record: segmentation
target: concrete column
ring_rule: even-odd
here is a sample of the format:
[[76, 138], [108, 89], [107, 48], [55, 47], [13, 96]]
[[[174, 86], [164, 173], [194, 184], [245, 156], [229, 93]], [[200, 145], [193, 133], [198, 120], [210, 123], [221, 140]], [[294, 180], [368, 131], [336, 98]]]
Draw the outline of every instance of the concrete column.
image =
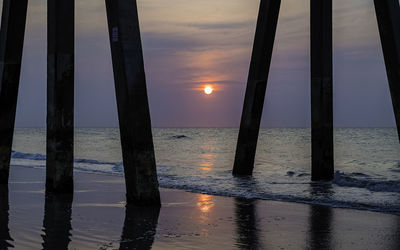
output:
[[333, 146], [333, 109], [332, 86], [332, 0], [311, 0], [311, 117], [312, 139], [312, 180], [329, 180], [333, 179], [334, 171]]
[[233, 175], [251, 175], [254, 167], [254, 161], [262, 112], [263, 108], [266, 89], [271, 59], [273, 48], [281, 1], [279, 0], [261, 0], [251, 60], [243, 109], [242, 114], [240, 127], [233, 170]]
[[160, 200], [152, 135], [145, 76], [140, 33], [137, 8], [135, 0], [106, 0], [106, 4], [114, 74], [119, 120], [123, 159], [127, 193], [126, 196], [128, 203], [132, 203], [138, 205], [160, 205]]
[[63, 249], [67, 250], [69, 245], [71, 233], [70, 234], [71, 229], [72, 231], [71, 220], [73, 196], [70, 192], [69, 194], [56, 194], [58, 195], [51, 194], [47, 194], [45, 200], [45, 211], [43, 223], [43, 229], [44, 235], [42, 235], [43, 239], [43, 243], [42, 245], [44, 250], [52, 250], [56, 249], [63, 250]]
[[400, 9], [398, 0], [374, 0], [376, 14], [384, 57], [391, 96], [397, 128], [399, 139], [400, 141]]
[[48, 0], [48, 44], [47, 79], [47, 134], [46, 191], [60, 193], [69, 193], [73, 192], [73, 152], [74, 100], [74, 0]]
[[9, 168], [13, 136], [16, 109], [19, 83], [24, 39], [27, 8], [27, 0], [3, 0], [2, 18], [0, 36], [0, 122], [0, 184], [8, 184]]

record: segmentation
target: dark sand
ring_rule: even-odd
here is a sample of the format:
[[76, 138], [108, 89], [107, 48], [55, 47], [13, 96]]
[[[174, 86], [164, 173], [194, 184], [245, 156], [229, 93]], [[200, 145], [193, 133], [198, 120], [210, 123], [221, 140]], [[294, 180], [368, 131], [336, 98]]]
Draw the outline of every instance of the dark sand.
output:
[[99, 174], [75, 173], [75, 193], [71, 204], [72, 197], [57, 198], [53, 197], [44, 198], [44, 169], [35, 169], [12, 166], [9, 189], [9, 204], [7, 200], [7, 192], [1, 190], [0, 203], [0, 250], [7, 246], [13, 246], [17, 249], [147, 249], [244, 249], [400, 249], [400, 216], [373, 212], [333, 208], [281, 202], [239, 199], [198, 194], [166, 189], [161, 190], [163, 207], [159, 209], [151, 209], [125, 208], [124, 185], [123, 178]]

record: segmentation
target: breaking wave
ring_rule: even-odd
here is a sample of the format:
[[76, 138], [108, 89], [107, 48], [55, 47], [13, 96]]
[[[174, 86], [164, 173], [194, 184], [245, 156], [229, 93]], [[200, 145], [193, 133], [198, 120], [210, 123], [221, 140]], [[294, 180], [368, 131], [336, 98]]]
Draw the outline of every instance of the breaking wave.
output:
[[[336, 170], [333, 183], [339, 186], [346, 187], [351, 187], [362, 188], [367, 189], [374, 192], [391, 192], [400, 193], [400, 182], [393, 180], [382, 180], [376, 179], [364, 174], [359, 173], [355, 173], [347, 174]], [[355, 176], [362, 177], [360, 178], [355, 178]]]

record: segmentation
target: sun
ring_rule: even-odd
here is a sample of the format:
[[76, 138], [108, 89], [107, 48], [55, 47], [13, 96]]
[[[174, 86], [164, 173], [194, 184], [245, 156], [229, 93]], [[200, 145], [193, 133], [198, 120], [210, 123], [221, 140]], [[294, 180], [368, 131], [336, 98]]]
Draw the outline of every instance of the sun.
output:
[[205, 86], [204, 91], [204, 93], [208, 95], [212, 94], [213, 90], [214, 89], [210, 86]]

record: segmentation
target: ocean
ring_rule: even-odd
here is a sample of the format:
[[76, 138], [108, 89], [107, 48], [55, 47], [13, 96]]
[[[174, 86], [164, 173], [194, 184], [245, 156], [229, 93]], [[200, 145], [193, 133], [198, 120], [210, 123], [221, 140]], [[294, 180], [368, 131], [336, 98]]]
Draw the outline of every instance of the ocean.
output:
[[[154, 128], [153, 133], [159, 183], [160, 187], [184, 190], [197, 193], [254, 199], [283, 201], [323, 205], [333, 207], [350, 208], [400, 214], [400, 146], [395, 128], [339, 128], [334, 130], [335, 162], [335, 176], [332, 182], [311, 182], [311, 135], [309, 128], [275, 128], [261, 129], [260, 132], [253, 176], [243, 178], [235, 177], [231, 175], [238, 132], [238, 128]], [[123, 168], [118, 128], [75, 128], [75, 171], [82, 171], [97, 174], [108, 174], [123, 176]], [[45, 128], [16, 128], [14, 138], [11, 168], [15, 165], [32, 168], [45, 168]]]

